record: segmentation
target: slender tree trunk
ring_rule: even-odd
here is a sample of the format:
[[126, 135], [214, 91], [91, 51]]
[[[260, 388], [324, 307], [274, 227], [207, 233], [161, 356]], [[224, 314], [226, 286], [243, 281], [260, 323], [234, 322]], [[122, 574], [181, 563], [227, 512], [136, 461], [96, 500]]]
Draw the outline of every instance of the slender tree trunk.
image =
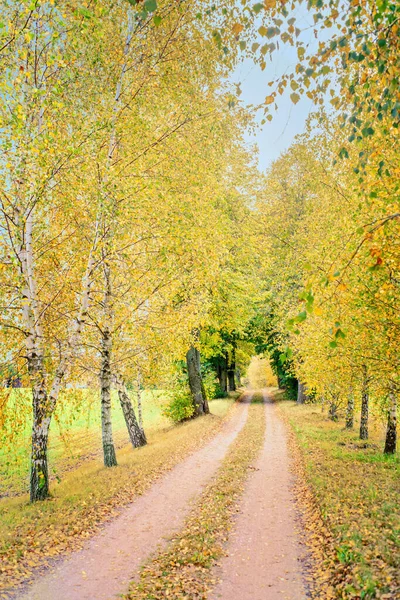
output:
[[200, 378], [203, 401], [203, 405], [204, 411], [205, 414], [209, 414], [209, 408], [207, 396], [202, 377], [201, 372], [201, 359], [200, 352], [196, 349], [196, 354], [197, 370]]
[[19, 229], [17, 253], [20, 265], [23, 284], [21, 289], [22, 301], [22, 320], [26, 330], [26, 337], [25, 341], [28, 371], [32, 390], [32, 411], [33, 415], [32, 426], [31, 460], [30, 477], [30, 502], [46, 499], [49, 495], [49, 482], [47, 453], [49, 429], [52, 415], [52, 409], [47, 393], [42, 344], [44, 339], [42, 328], [42, 315], [39, 305], [37, 291], [37, 284], [34, 265], [33, 232], [34, 218], [34, 207], [29, 210], [24, 221], [22, 208], [17, 204], [14, 209], [14, 222]]
[[133, 22], [128, 12], [128, 24], [123, 53], [124, 57], [121, 67], [120, 75], [116, 86], [111, 121], [111, 128], [106, 165], [106, 170], [101, 183], [104, 198], [110, 204], [111, 212], [102, 210], [102, 224], [104, 232], [102, 254], [104, 277], [104, 315], [106, 324], [102, 332], [101, 345], [101, 361], [100, 374], [101, 396], [101, 417], [104, 463], [106, 467], [116, 466], [117, 464], [112, 432], [111, 409], [111, 360], [112, 338], [111, 328], [112, 318], [112, 311], [110, 306], [111, 298], [111, 274], [107, 256], [110, 252], [112, 244], [110, 232], [115, 206], [110, 199], [105, 186], [108, 180], [109, 172], [117, 146], [116, 124], [120, 108], [120, 101], [124, 77], [128, 66], [127, 60], [130, 50], [130, 45], [132, 40]]
[[346, 412], [345, 428], [348, 429], [353, 429], [354, 423], [354, 394], [352, 388], [349, 392], [347, 405]]
[[28, 358], [28, 367], [31, 378], [33, 380], [32, 393], [33, 420], [32, 429], [31, 463], [30, 480], [30, 501], [33, 502], [46, 499], [49, 495], [49, 482], [47, 453], [49, 429], [51, 420], [52, 413], [50, 410], [44, 377], [42, 356], [32, 353]]
[[217, 375], [219, 380], [221, 391], [224, 396], [227, 394], [227, 359], [225, 355], [221, 358], [221, 362], [218, 365]]
[[147, 441], [144, 433], [138, 424], [131, 400], [127, 392], [126, 387], [121, 377], [117, 376], [115, 379], [119, 398], [125, 421], [131, 442], [134, 448], [137, 448], [146, 445]]
[[368, 439], [368, 428], [369, 406], [369, 387], [367, 367], [366, 365], [362, 365], [362, 387], [361, 410], [360, 431], [359, 438], [365, 440], [363, 439]]
[[101, 413], [102, 435], [104, 466], [109, 467], [116, 466], [117, 464], [115, 449], [113, 440], [111, 410], [111, 355], [112, 343], [110, 331], [106, 327], [102, 333], [101, 346], [101, 364], [100, 375], [101, 397]]
[[234, 391], [236, 390], [235, 377], [235, 373], [234, 371], [230, 369], [228, 372], [228, 379], [229, 391]]
[[338, 418], [337, 411], [337, 405], [336, 400], [332, 400], [334, 401], [331, 401], [329, 406], [329, 410], [328, 415], [329, 413], [329, 419], [335, 422], [337, 422]]
[[385, 444], [384, 451], [385, 454], [396, 454], [397, 438], [397, 395], [395, 387], [392, 382], [390, 385], [389, 398], [389, 403], [387, 427]]
[[202, 383], [201, 375], [199, 367], [199, 351], [193, 346], [191, 346], [186, 355], [186, 360], [188, 372], [189, 385], [192, 397], [196, 416], [208, 413], [209, 411], [207, 399], [203, 395], [204, 387]]
[[225, 367], [222, 367], [221, 374], [221, 379], [222, 383], [221, 386], [222, 392], [226, 395], [228, 390], [228, 386], [227, 371]]
[[143, 418], [142, 407], [142, 380], [140, 371], [138, 371], [137, 378], [137, 399], [138, 419], [138, 423], [141, 430], [144, 436]]
[[236, 391], [235, 372], [236, 367], [235, 346], [233, 342], [231, 361], [229, 365], [228, 372], [228, 377], [229, 391]]
[[306, 399], [306, 390], [305, 386], [302, 382], [298, 381], [298, 387], [297, 400], [297, 404], [304, 404]]
[[217, 376], [219, 384], [219, 386], [221, 390], [221, 392], [223, 391], [222, 386], [223, 386], [222, 375], [222, 369], [220, 364], [217, 364], [216, 371]]

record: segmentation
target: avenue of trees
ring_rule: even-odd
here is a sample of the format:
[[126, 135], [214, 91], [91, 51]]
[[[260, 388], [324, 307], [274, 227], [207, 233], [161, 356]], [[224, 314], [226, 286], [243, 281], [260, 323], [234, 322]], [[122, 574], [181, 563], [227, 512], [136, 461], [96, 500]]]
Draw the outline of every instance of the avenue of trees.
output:
[[[134, 448], [147, 443], [140, 416], [135, 414], [127, 389], [135, 382], [138, 390], [185, 364], [192, 409], [190, 416], [209, 412], [202, 372], [214, 371], [222, 395], [232, 389], [254, 351], [270, 354], [280, 384], [303, 400], [327, 402], [332, 419], [346, 406], [346, 426], [354, 427], [354, 411], [361, 409], [360, 438], [368, 438], [368, 415], [371, 410], [387, 419], [386, 453], [396, 449], [396, 401], [399, 389], [399, 295], [400, 277], [398, 130], [400, 109], [398, 33], [399, 7], [389, 2], [309, 2], [308, 9], [321, 43], [310, 57], [289, 3], [266, 0], [262, 3], [167, 1], [6, 0], [2, 5], [0, 35], [0, 276], [0, 347], [3, 384], [13, 377], [32, 393], [31, 501], [49, 496], [47, 452], [50, 423], [63, 387], [83, 384], [99, 390], [105, 466], [117, 465], [111, 421], [111, 388], [115, 387]], [[262, 109], [269, 120], [280, 93], [290, 88], [293, 104], [305, 93], [319, 105], [304, 134], [263, 176], [256, 168], [253, 151], [244, 143], [243, 134], [254, 126], [252, 112], [244, 107], [229, 83], [229, 75], [243, 56], [251, 57], [264, 71], [268, 54], [279, 50], [279, 44], [296, 45], [299, 62], [292, 73], [271, 84]], [[2, 397], [1, 420], [20, 418], [7, 412], [7, 392]], [[329, 97], [329, 109], [319, 106]]]

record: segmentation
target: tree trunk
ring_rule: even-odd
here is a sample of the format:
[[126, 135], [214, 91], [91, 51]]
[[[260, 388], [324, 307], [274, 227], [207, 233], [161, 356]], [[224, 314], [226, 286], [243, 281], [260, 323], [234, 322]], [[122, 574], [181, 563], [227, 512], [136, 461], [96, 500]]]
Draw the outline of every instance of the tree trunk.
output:
[[354, 397], [353, 390], [350, 390], [348, 397], [348, 401], [346, 411], [345, 429], [353, 429], [354, 423]]
[[236, 367], [235, 346], [233, 344], [231, 361], [228, 370], [228, 377], [229, 391], [236, 391], [235, 373]]
[[229, 391], [236, 391], [235, 377], [235, 373], [234, 370], [230, 369], [228, 372], [228, 379]]
[[146, 445], [147, 442], [145, 434], [138, 424], [132, 403], [130, 399], [123, 381], [121, 377], [115, 377], [120, 402], [126, 424], [131, 442], [134, 448], [137, 448]]
[[100, 375], [101, 397], [101, 416], [104, 465], [107, 467], [117, 466], [117, 463], [112, 431], [111, 408], [111, 351], [112, 345], [111, 336], [109, 330], [105, 329], [102, 334], [101, 347], [101, 364]]
[[222, 392], [226, 395], [228, 391], [228, 384], [227, 371], [224, 365], [221, 370], [221, 379], [222, 383], [221, 386]]
[[304, 404], [306, 399], [306, 390], [305, 386], [302, 382], [298, 381], [298, 387], [297, 400], [297, 404]]
[[[104, 463], [106, 467], [116, 466], [117, 464], [112, 432], [111, 409], [111, 359], [112, 339], [111, 326], [112, 322], [111, 295], [111, 271], [107, 256], [110, 252], [112, 244], [112, 225], [116, 207], [114, 201], [104, 188], [103, 194], [108, 208], [102, 210], [102, 226], [105, 233], [103, 240], [102, 256], [104, 276], [104, 314], [106, 324], [102, 332], [101, 345], [101, 363], [100, 374], [101, 396], [101, 416]], [[120, 73], [115, 90], [112, 118], [105, 173], [101, 181], [101, 187], [105, 188], [108, 178], [108, 174], [118, 146], [116, 123], [120, 107], [120, 100], [123, 87], [123, 82], [128, 65], [127, 58], [129, 54], [134, 24], [129, 12], [127, 19], [128, 28], [123, 51], [124, 60], [122, 61]]]
[[218, 364], [217, 371], [217, 375], [219, 382], [220, 388], [223, 395], [227, 395], [227, 377], [226, 360], [225, 355]]
[[49, 497], [49, 485], [47, 451], [49, 430], [52, 413], [52, 407], [47, 394], [42, 344], [44, 339], [42, 327], [42, 314], [40, 310], [37, 294], [37, 284], [34, 265], [33, 232], [34, 218], [34, 204], [23, 221], [23, 211], [17, 202], [14, 208], [14, 219], [16, 226], [20, 228], [17, 254], [20, 266], [23, 284], [21, 289], [22, 303], [22, 319], [26, 332], [25, 344], [28, 370], [32, 392], [32, 410], [33, 414], [32, 433], [30, 483], [30, 497], [31, 503]]
[[209, 408], [206, 390], [205, 389], [203, 381], [201, 374], [201, 369], [200, 352], [196, 349], [196, 354], [197, 370], [199, 374], [201, 384], [201, 388], [203, 400], [204, 413], [209, 415]]
[[223, 387], [222, 373], [222, 369], [220, 364], [217, 364], [216, 371], [217, 376], [221, 392], [223, 391], [222, 387]]
[[385, 454], [396, 454], [397, 438], [397, 396], [395, 388], [393, 384], [390, 384], [389, 401], [390, 403], [388, 412], [388, 416], [386, 436], [384, 451]]
[[31, 354], [28, 358], [28, 367], [30, 375], [34, 380], [32, 388], [33, 421], [32, 430], [31, 465], [30, 480], [30, 501], [33, 502], [46, 499], [49, 495], [49, 484], [47, 450], [49, 430], [52, 413], [48, 404], [48, 400], [43, 373], [43, 358]]
[[360, 431], [359, 438], [365, 440], [363, 439], [368, 439], [368, 427], [369, 405], [369, 398], [368, 379], [367, 366], [363, 364], [362, 369], [362, 387], [361, 410]]
[[329, 413], [329, 419], [335, 422], [337, 422], [338, 418], [337, 411], [337, 406], [336, 401], [331, 401], [329, 406], [329, 410], [328, 415]]
[[137, 379], [137, 399], [138, 419], [138, 423], [141, 430], [144, 436], [143, 418], [142, 407], [142, 385], [141, 374], [138, 370]]
[[208, 413], [209, 411], [207, 399], [204, 396], [204, 387], [202, 383], [201, 375], [199, 366], [200, 364], [200, 360], [199, 351], [193, 346], [191, 346], [186, 355], [186, 360], [188, 372], [189, 385], [192, 397], [196, 416]]

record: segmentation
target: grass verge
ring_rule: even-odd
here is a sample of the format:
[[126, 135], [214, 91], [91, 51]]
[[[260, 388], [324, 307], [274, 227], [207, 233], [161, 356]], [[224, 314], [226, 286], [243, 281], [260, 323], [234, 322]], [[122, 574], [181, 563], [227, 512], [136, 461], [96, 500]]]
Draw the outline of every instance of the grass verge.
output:
[[258, 455], [263, 443], [265, 428], [264, 407], [256, 403], [250, 405], [247, 422], [230, 447], [228, 454], [214, 478], [195, 505], [182, 531], [173, 538], [165, 551], [155, 556], [143, 569], [138, 583], [133, 583], [129, 593], [124, 596], [124, 600], [162, 600], [166, 598], [176, 600], [192, 600], [205, 598], [209, 589], [215, 584], [212, 568], [216, 562], [224, 553], [224, 547], [243, 488], [251, 464]]
[[[68, 389], [62, 391], [50, 428], [49, 445], [49, 457], [51, 486], [55, 487], [68, 471], [75, 470], [79, 464], [91, 459], [102, 459], [101, 440], [101, 422], [99, 392], [93, 389]], [[0, 391], [0, 479], [0, 497], [7, 497], [23, 495], [29, 487], [29, 474], [30, 464], [32, 404], [30, 392], [23, 389], [4, 390]], [[162, 391], [143, 391], [143, 417], [147, 433], [170, 425], [168, 421], [161, 413], [165, 395]], [[112, 391], [112, 415], [114, 442], [117, 450], [124, 447], [129, 440], [123, 415], [118, 399], [116, 391]], [[5, 397], [9, 398], [5, 404]]]
[[94, 533], [102, 523], [112, 517], [121, 506], [128, 503], [148, 489], [152, 482], [214, 436], [220, 427], [224, 417], [233, 403], [233, 399], [211, 401], [210, 407], [213, 414], [149, 435], [149, 443], [146, 447], [134, 450], [128, 445], [118, 452], [118, 466], [106, 470], [99, 461], [87, 461], [65, 475], [62, 482], [57, 486], [51, 499], [31, 505], [27, 496], [1, 499], [0, 506], [0, 591], [8, 590], [29, 579], [38, 567], [44, 567], [58, 556], [81, 547], [84, 541]]
[[369, 600], [375, 598], [390, 600], [400, 597], [400, 520], [399, 516], [400, 468], [399, 456], [385, 457], [377, 444], [371, 443], [366, 449], [360, 446], [356, 432], [343, 431], [343, 424], [330, 422], [315, 405], [299, 406], [292, 402], [280, 402], [279, 407], [281, 413], [290, 425], [290, 444], [294, 461], [294, 468], [298, 474], [296, 492], [303, 511], [303, 521], [307, 532], [306, 540], [310, 546], [313, 558], [312, 579], [313, 597], [326, 600], [337, 599]]

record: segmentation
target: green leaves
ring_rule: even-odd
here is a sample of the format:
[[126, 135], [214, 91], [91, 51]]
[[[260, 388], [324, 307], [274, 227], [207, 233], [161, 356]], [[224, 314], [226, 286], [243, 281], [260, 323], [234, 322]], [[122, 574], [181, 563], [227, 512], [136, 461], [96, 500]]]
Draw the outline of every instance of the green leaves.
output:
[[257, 15], [263, 8], [264, 10], [264, 5], [262, 3], [258, 3], [253, 5], [253, 10]]
[[89, 19], [93, 17], [93, 13], [86, 8], [82, 7], [79, 7], [77, 10], [78, 13], [84, 17]]
[[366, 127], [362, 129], [361, 134], [362, 132], [363, 137], [369, 137], [373, 135], [374, 133], [374, 129], [370, 126], [366, 126]]
[[147, 12], [154, 12], [157, 8], [157, 0], [145, 0], [144, 7]]
[[279, 358], [279, 363], [282, 365], [292, 358], [293, 354], [293, 353], [292, 349], [287, 346], [286, 346], [284, 350], [280, 353]]

